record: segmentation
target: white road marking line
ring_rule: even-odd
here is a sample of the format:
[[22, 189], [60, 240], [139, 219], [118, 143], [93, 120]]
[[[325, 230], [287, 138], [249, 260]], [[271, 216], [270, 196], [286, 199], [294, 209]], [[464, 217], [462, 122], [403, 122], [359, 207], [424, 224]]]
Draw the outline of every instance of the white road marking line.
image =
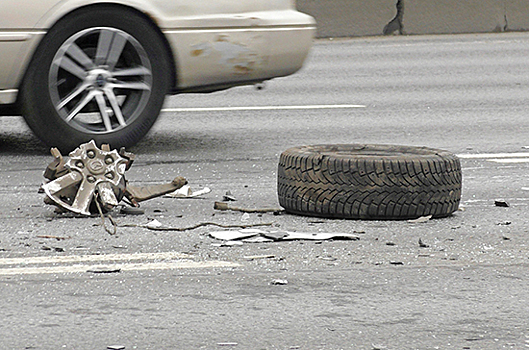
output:
[[0, 259], [0, 276], [13, 275], [38, 274], [64, 273], [85, 272], [89, 270], [105, 268], [106, 269], [125, 271], [155, 270], [170, 269], [199, 268], [232, 267], [237, 267], [242, 266], [238, 263], [223, 261], [205, 261], [199, 262], [191, 260], [192, 256], [187, 254], [171, 252], [164, 253], [147, 253], [125, 254], [91, 255], [42, 257], [12, 258]]
[[529, 163], [529, 158], [524, 158], [518, 159], [514, 158], [511, 158], [507, 159], [488, 159], [486, 160], [490, 162], [501, 163]]
[[525, 157], [529, 158], [529, 152], [522, 152], [520, 153], [493, 153], [471, 154], [460, 154], [456, 155], [460, 158], [465, 159], [485, 159], [498, 158], [496, 159], [503, 158], [521, 158]]
[[207, 268], [230, 267], [240, 267], [241, 265], [233, 262], [215, 261], [211, 261], [197, 262], [189, 260], [182, 260], [163, 263], [128, 263], [117, 265], [73, 265], [51, 266], [16, 267], [14, 268], [0, 268], [0, 276], [38, 274], [72, 273], [84, 273], [95, 268], [99, 269], [103, 267], [111, 270], [130, 271], [153, 270], [187, 269], [190, 268]]
[[188, 259], [192, 257], [191, 255], [174, 252], [164, 252], [162, 253], [144, 253], [122, 254], [112, 254], [90, 255], [66, 256], [57, 256], [47, 257], [49, 256], [34, 257], [12, 258], [0, 259], [0, 265], [7, 265], [22, 264], [26, 265], [31, 264], [45, 264], [47, 263], [52, 264], [69, 263], [92, 262], [115, 261], [153, 260], [180, 259]]
[[299, 110], [322, 109], [339, 109], [362, 108], [367, 108], [363, 105], [343, 104], [345, 105], [320, 105], [278, 106], [251, 106], [229, 107], [215, 107], [193, 108], [166, 108], [162, 109], [162, 112], [198, 112], [221, 111], [241, 111], [264, 110]]

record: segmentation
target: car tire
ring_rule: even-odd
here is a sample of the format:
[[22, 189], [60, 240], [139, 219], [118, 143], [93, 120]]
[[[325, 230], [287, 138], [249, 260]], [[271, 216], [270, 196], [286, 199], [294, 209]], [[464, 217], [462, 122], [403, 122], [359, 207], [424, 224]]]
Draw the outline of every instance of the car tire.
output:
[[171, 82], [170, 56], [163, 40], [155, 26], [143, 16], [123, 7], [101, 6], [82, 9], [64, 18], [51, 28], [39, 45], [28, 69], [21, 88], [22, 111], [27, 124], [43, 142], [64, 152], [69, 152], [80, 144], [93, 140], [99, 145], [105, 143], [114, 148], [129, 147], [135, 144], [151, 129], [159, 114]]
[[321, 145], [290, 148], [281, 154], [278, 169], [278, 197], [280, 205], [289, 213], [330, 218], [361, 219], [412, 219], [430, 215], [435, 218], [448, 216], [458, 209], [461, 195], [462, 178], [460, 162], [456, 156], [446, 151], [422, 147], [347, 144], [345, 145]]

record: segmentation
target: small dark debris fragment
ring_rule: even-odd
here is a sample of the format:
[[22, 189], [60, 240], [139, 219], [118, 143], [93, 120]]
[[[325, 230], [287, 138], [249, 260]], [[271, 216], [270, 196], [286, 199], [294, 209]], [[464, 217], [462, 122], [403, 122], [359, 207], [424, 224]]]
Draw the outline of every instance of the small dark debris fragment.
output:
[[510, 204], [507, 202], [503, 200], [495, 200], [495, 206], [500, 207], [510, 207]]
[[121, 272], [121, 268], [100, 267], [99, 267], [94, 267], [94, 268], [87, 270], [87, 272], [92, 273], [104, 274], [109, 273], [117, 273]]
[[506, 226], [511, 225], [512, 222], [508, 221], [504, 221], [506, 222], [501, 222], [496, 225], [502, 226]]
[[227, 191], [223, 197], [223, 201], [237, 201], [237, 199], [232, 195], [231, 191]]
[[121, 345], [111, 345], [113, 346], [109, 346], [108, 345], [107, 350], [124, 350], [125, 348], [125, 346]]
[[386, 245], [389, 246], [396, 246], [396, 243], [392, 242], [386, 242]]
[[426, 248], [431, 247], [429, 245], [424, 243], [420, 237], [418, 242], [419, 246], [419, 247], [424, 248]]
[[399, 261], [390, 261], [390, 264], [393, 265], [404, 265], [404, 263]]
[[503, 236], [502, 239], [505, 240], [509, 240], [512, 238], [505, 236]]
[[120, 214], [129, 215], [144, 215], [145, 213], [146, 212], [142, 209], [134, 207], [131, 207], [123, 206], [120, 211]]

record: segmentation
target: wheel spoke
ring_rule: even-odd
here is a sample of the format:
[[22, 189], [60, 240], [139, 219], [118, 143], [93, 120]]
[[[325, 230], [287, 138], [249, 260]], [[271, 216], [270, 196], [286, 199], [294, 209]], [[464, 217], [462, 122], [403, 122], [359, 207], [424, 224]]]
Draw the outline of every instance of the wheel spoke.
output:
[[73, 208], [77, 208], [81, 209], [81, 212], [85, 213], [89, 212], [90, 205], [92, 201], [93, 197], [92, 195], [95, 189], [95, 185], [85, 180], [84, 180], [79, 188], [77, 193], [71, 206]]
[[72, 43], [68, 48], [66, 52], [69, 56], [76, 60], [79, 63], [86, 69], [91, 69], [95, 67], [94, 63], [92, 61], [86, 54], [83, 50], [79, 48], [79, 46], [74, 43]]
[[76, 97], [83, 92], [88, 88], [89, 84], [85, 83], [81, 83], [77, 89], [64, 98], [56, 108], [59, 110], [63, 108]]
[[98, 92], [95, 96], [100, 112], [101, 117], [107, 131], [112, 131], [112, 127], [110, 118], [106, 109], [107, 108], [105, 99], [103, 94]]
[[95, 59], [96, 65], [101, 65], [105, 63], [108, 56], [114, 35], [114, 32], [110, 30], [102, 29], [99, 36], [96, 55]]
[[121, 55], [127, 41], [127, 38], [123, 35], [119, 33], [114, 33], [113, 40], [108, 54], [106, 63], [110, 71], [114, 70], [115, 66], [119, 59]]
[[106, 88], [105, 87], [104, 91], [106, 95], [113, 110], [115, 116], [121, 126], [125, 126], [127, 125], [124, 118], [116, 96], [115, 95], [112, 89]]
[[86, 71], [80, 66], [68, 57], [63, 56], [57, 60], [53, 63], [56, 66], [58, 66], [63, 69], [74, 75], [83, 81], [86, 77]]
[[96, 94], [94, 90], [92, 90], [88, 92], [88, 93], [77, 105], [70, 113], [66, 118], [65, 120], [66, 122], [70, 122], [94, 97]]
[[141, 82], [120, 82], [116, 83], [108, 84], [112, 89], [119, 88], [119, 89], [138, 90], [145, 90], [150, 91], [151, 87], [145, 83]]
[[149, 76], [152, 74], [150, 70], [144, 67], [140, 66], [140, 67], [131, 68], [118, 70], [113, 72], [112, 71], [112, 76], [116, 77], [131, 76]]

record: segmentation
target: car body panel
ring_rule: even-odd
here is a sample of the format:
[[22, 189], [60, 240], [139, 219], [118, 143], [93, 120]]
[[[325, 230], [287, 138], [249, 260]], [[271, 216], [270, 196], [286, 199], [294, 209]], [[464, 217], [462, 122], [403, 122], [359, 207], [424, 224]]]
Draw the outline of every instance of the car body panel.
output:
[[113, 4], [130, 7], [147, 15], [163, 32], [171, 48], [177, 73], [175, 91], [187, 91], [207, 86], [222, 86], [226, 87], [264, 80], [291, 74], [300, 68], [310, 48], [315, 31], [314, 18], [296, 11], [293, 0], [250, 0], [246, 1], [224, 0], [62, 0], [1, 0], [0, 5], [0, 103], [13, 103], [25, 71], [38, 44], [49, 28], [71, 12], [81, 7], [100, 4]]

